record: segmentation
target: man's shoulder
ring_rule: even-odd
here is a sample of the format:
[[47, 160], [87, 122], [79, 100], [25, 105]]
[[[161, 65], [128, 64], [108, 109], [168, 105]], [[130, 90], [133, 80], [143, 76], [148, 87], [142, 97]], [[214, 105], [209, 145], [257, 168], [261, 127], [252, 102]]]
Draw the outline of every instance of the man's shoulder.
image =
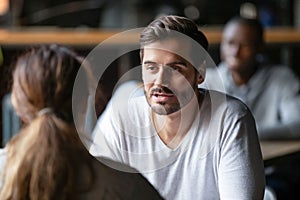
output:
[[206, 70], [206, 74], [204, 82], [201, 85], [201, 86], [212, 90], [225, 91], [226, 89], [226, 84], [230, 84], [231, 80], [230, 79], [229, 72], [226, 66], [222, 63], [221, 64], [217, 66], [209, 67]]
[[260, 71], [264, 71], [266, 73], [271, 75], [272, 76], [277, 77], [278, 80], [278, 77], [285, 76], [294, 76], [295, 74], [293, 70], [288, 66], [287, 65], [283, 65], [277, 64], [279, 65], [265, 65], [261, 66], [262, 70]]
[[224, 92], [212, 89], [209, 89], [200, 87], [199, 89], [198, 87], [199, 92], [206, 97], [209, 97], [211, 100], [212, 98], [217, 99], [221, 101], [225, 101], [228, 100], [230, 102], [236, 103], [240, 103], [245, 104], [242, 101], [235, 97], [228, 94]]
[[295, 86], [299, 85], [299, 78], [295, 72], [288, 66], [284, 65], [268, 65], [264, 66], [261, 66], [261, 69], [256, 73], [258, 73], [257, 77], [268, 82], [267, 85], [272, 86], [279, 88], [286, 87], [297, 87]]
[[199, 88], [200, 93], [205, 94], [205, 96], [208, 100], [209, 98], [210, 105], [212, 108], [216, 108], [221, 107], [225, 108], [227, 111], [234, 112], [242, 114], [249, 112], [249, 110], [246, 104], [244, 103], [239, 99], [226, 93], [210, 89]]
[[207, 75], [215, 75], [217, 73], [221, 75], [228, 73], [228, 69], [225, 64], [226, 63], [222, 63], [222, 61], [219, 65], [215, 66], [213, 66], [207, 67], [206, 71]]

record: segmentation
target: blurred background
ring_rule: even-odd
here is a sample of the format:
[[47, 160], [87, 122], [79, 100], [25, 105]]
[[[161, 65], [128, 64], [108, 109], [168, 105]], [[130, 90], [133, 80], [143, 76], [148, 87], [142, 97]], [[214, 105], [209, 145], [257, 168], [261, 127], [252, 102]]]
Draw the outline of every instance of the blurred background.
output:
[[[214, 0], [115, 0], [113, 1], [103, 0], [5, 0], [0, 0], [0, 28], [17, 30], [21, 31], [25, 28], [39, 28], [43, 30], [51, 28], [73, 28], [77, 30], [95, 29], [100, 30], [121, 30], [146, 26], [151, 21], [159, 15], [169, 14], [173, 14], [185, 16], [193, 20], [201, 27], [207, 28], [214, 27], [222, 27], [228, 19], [236, 15], [242, 15], [250, 17], [258, 17], [265, 28], [276, 27], [283, 27], [300, 28], [300, 0], [227, 0], [226, 2]], [[278, 46], [270, 45], [269, 54], [274, 62], [282, 62], [291, 66], [299, 74], [299, 69], [293, 66], [298, 62], [299, 55], [294, 52], [298, 51], [286, 51], [282, 54], [283, 45], [278, 50]], [[218, 50], [218, 44], [210, 48], [210, 52], [216, 63], [219, 63]], [[1, 44], [2, 39], [0, 42], [4, 54], [12, 48], [5, 49], [5, 44]], [[10, 51], [4, 58], [9, 59]]]
[[107, 28], [128, 28], [144, 26], [155, 17], [162, 14], [173, 14], [184, 15], [192, 19], [200, 25], [214, 25], [223, 24], [231, 17], [240, 13], [241, 8], [244, 7], [244, 12], [252, 13], [251, 9], [255, 8], [262, 22], [266, 26], [298, 26], [299, 0], [254, 0], [250, 1], [240, 0], [228, 0], [224, 2], [216, 0], [125, 0], [116, 0], [112, 1], [104, 0], [81, 0], [77, 1], [65, 0], [0, 0], [0, 23], [2, 27], [51, 25], [65, 27], [76, 27], [81, 26]]

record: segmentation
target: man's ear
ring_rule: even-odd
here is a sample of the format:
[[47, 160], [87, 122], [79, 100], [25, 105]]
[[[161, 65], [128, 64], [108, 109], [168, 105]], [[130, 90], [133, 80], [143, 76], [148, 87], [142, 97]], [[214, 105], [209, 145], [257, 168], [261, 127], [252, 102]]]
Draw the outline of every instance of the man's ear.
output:
[[197, 83], [200, 84], [204, 81], [204, 77], [203, 76], [199, 74], [198, 76]]
[[200, 84], [205, 80], [206, 68], [206, 60], [204, 60], [200, 65], [197, 70], [198, 70], [199, 74], [198, 73], [198, 77], [197, 81], [198, 79], [198, 84]]

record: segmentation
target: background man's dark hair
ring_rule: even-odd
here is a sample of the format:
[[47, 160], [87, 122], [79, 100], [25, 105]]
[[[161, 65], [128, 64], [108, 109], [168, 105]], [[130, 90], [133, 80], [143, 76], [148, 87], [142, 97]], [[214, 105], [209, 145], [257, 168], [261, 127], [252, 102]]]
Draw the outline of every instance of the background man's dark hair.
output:
[[264, 38], [263, 33], [264, 35], [264, 30], [262, 25], [260, 21], [258, 19], [254, 18], [247, 18], [239, 16], [235, 16], [226, 23], [225, 27], [231, 24], [239, 24], [244, 25], [249, 27], [254, 31], [256, 32], [256, 37], [258, 45], [263, 45], [264, 43]]

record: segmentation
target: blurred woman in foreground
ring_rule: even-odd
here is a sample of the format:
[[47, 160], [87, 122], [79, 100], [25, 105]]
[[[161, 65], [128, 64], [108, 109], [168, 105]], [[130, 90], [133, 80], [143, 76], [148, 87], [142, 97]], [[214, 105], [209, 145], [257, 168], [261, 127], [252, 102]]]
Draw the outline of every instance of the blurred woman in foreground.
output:
[[[108, 167], [90, 155], [81, 141], [74, 124], [72, 112], [72, 94], [74, 82], [79, 69], [83, 66], [88, 73], [88, 67], [83, 65], [83, 59], [69, 49], [56, 45], [49, 45], [33, 48], [19, 57], [16, 63], [13, 75], [12, 102], [17, 113], [25, 124], [24, 128], [14, 137], [0, 153], [1, 180], [0, 185], [0, 199], [4, 200], [9, 199], [17, 200], [22, 199], [42, 200], [59, 199], [153, 199], [160, 199], [160, 195], [156, 191], [140, 174], [121, 172]], [[91, 77], [87, 74], [86, 81], [89, 81]]]

